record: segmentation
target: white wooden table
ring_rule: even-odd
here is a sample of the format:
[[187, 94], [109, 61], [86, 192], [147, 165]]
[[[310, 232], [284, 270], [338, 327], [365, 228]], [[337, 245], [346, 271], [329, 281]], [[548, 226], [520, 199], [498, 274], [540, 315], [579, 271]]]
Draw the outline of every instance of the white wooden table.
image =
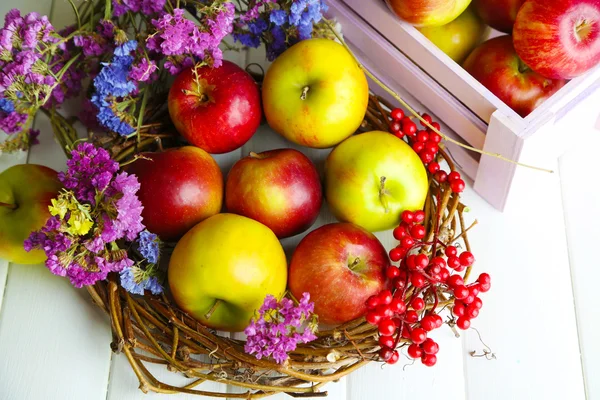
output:
[[[373, 364], [328, 387], [329, 397], [334, 400], [409, 399], [462, 399], [491, 400], [530, 399], [559, 400], [600, 399], [600, 325], [595, 294], [600, 275], [596, 247], [600, 232], [600, 189], [597, 183], [587, 178], [596, 170], [595, 151], [600, 145], [598, 135], [590, 130], [585, 146], [579, 145], [558, 160], [531, 155], [525, 161], [550, 166], [558, 173], [548, 174], [525, 170], [519, 176], [516, 185], [521, 201], [500, 214], [468, 187], [463, 197], [471, 209], [470, 218], [480, 221], [471, 238], [479, 270], [492, 274], [492, 290], [483, 296], [484, 305], [481, 315], [473, 323], [497, 358], [489, 360], [469, 356], [471, 351], [481, 353], [484, 347], [475, 330], [471, 329], [457, 339], [449, 329], [441, 329], [433, 335], [441, 347], [438, 365], [433, 368], [409, 364], [406, 356], [394, 367]], [[44, 266], [22, 266], [0, 261], [0, 400], [102, 400], [164, 398], [190, 399], [194, 396], [161, 396], [139, 392], [137, 381], [124, 356], [110, 353], [111, 339], [108, 319], [90, 300], [86, 291], [73, 289], [65, 279], [52, 276]], [[0, 155], [0, 172], [13, 164], [29, 162], [64, 170], [64, 156], [52, 139], [50, 125], [45, 117], [38, 117], [34, 125], [42, 131], [41, 143], [26, 154]], [[0, 17], [13, 7], [50, 14], [58, 27], [68, 18], [65, 0], [13, 0], [1, 0]], [[226, 171], [238, 158], [250, 152], [290, 146], [281, 138], [263, 126], [253, 139], [240, 150], [216, 158]], [[318, 163], [322, 162], [328, 151], [301, 149]], [[161, 367], [154, 367], [159, 378], [182, 379]], [[377, 235], [389, 247], [394, 243], [390, 233]], [[236, 390], [219, 384], [205, 384], [205, 389]], [[330, 214], [324, 209], [318, 223], [332, 222]], [[297, 237], [283, 242], [288, 251], [299, 241]], [[255, 56], [240, 55], [240, 64]], [[578, 127], [565, 127], [567, 132]], [[289, 398], [283, 395], [276, 400]]]

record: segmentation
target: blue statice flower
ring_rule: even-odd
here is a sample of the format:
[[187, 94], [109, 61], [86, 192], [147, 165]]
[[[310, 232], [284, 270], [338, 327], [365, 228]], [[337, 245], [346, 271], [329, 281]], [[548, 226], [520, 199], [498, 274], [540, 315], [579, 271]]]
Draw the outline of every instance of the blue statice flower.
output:
[[140, 267], [138, 263], [130, 267], [124, 268], [120, 273], [121, 286], [130, 293], [134, 294], [143, 295], [145, 290], [150, 290], [152, 294], [157, 295], [163, 292], [163, 288], [158, 281], [157, 277], [154, 274], [156, 269], [149, 269], [145, 270]]
[[14, 104], [11, 100], [3, 98], [0, 98], [0, 111], [7, 113], [10, 113], [14, 111], [15, 109]]
[[244, 33], [242, 34], [235, 34], [233, 35], [234, 39], [234, 41], [240, 42], [243, 46], [254, 48], [258, 48], [259, 47], [261, 43], [260, 38], [254, 35], [252, 35], [248, 33]]
[[152, 233], [147, 230], [143, 230], [139, 235], [138, 240], [138, 246], [139, 250], [142, 255], [149, 263], [156, 264], [159, 258], [159, 240], [157, 235]]
[[270, 22], [276, 25], [277, 26], [281, 26], [287, 22], [288, 20], [288, 15], [286, 11], [284, 10], [278, 9], [280, 10], [273, 10], [271, 13], [270, 18]]

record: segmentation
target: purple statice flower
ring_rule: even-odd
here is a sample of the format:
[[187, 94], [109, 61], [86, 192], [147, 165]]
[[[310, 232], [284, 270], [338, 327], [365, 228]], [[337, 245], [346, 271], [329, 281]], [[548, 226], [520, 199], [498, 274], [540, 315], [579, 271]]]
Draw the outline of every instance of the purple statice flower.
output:
[[180, 73], [183, 69], [189, 68], [193, 66], [195, 62], [192, 57], [187, 57], [180, 56], [176, 57], [168, 57], [167, 61], [165, 62], [164, 67], [171, 75], [176, 75]]
[[[220, 66], [222, 62], [222, 54], [219, 46], [225, 36], [231, 33], [233, 29], [233, 21], [235, 17], [235, 6], [229, 2], [225, 2], [211, 15], [207, 14], [203, 16], [200, 26], [185, 18], [183, 9], [175, 9], [173, 15], [166, 14], [159, 18], [151, 21], [157, 32], [148, 38], [146, 42], [148, 49], [169, 57], [178, 56], [194, 57], [216, 67]], [[172, 63], [168, 70], [177, 70]]]
[[[28, 118], [28, 115], [14, 110], [14, 102], [12, 105], [12, 111], [6, 112], [4, 109], [0, 107], [0, 130], [1, 130], [8, 134], [12, 134], [21, 131]], [[10, 109], [8, 105], [5, 109]]]
[[82, 52], [85, 57], [95, 57], [100, 56], [104, 54], [110, 49], [110, 45], [103, 36], [95, 33], [92, 33], [87, 35], [78, 35], [73, 38], [73, 42], [75, 46], [81, 48]]
[[143, 224], [141, 215], [143, 207], [136, 193], [139, 189], [140, 185], [136, 176], [122, 172], [117, 174], [105, 192], [105, 201], [112, 202], [116, 208], [117, 212], [116, 218], [112, 219], [112, 226], [111, 228], [118, 238], [125, 238], [130, 241], [134, 241], [140, 232], [145, 228]]
[[159, 257], [159, 244], [160, 242], [157, 235], [152, 233], [147, 230], [143, 230], [139, 235], [138, 240], [138, 248], [143, 257], [151, 264], [157, 264]]
[[263, 357], [273, 357], [277, 363], [283, 364], [288, 358], [288, 353], [295, 350], [298, 343], [307, 343], [316, 339], [315, 332], [317, 328], [316, 317], [314, 313], [314, 303], [310, 302], [310, 293], [304, 293], [297, 307], [292, 300], [285, 298], [278, 302], [275, 297], [268, 295], [258, 312], [260, 317], [254, 319], [244, 331], [247, 336], [245, 351], [259, 359]]
[[141, 11], [144, 15], [152, 15], [157, 13], [161, 14], [164, 13], [164, 8], [166, 0], [112, 0], [113, 10], [113, 14], [116, 18], [128, 12], [132, 12], [136, 13]]
[[155, 62], [144, 57], [138, 64], [132, 66], [131, 70], [129, 74], [129, 78], [134, 81], [143, 82], [155, 80], [156, 76], [155, 72], [158, 68]]
[[240, 16], [241, 21], [250, 21], [255, 19], [259, 17], [261, 8], [269, 3], [274, 3], [277, 1], [275, 0], [257, 0], [252, 7], [248, 8], [245, 13]]

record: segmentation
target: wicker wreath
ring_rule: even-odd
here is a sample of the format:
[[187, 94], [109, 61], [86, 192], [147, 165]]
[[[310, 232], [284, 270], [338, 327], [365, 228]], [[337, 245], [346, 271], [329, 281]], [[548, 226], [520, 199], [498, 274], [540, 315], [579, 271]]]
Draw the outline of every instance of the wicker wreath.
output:
[[[326, 383], [335, 381], [371, 362], [379, 360], [378, 329], [362, 317], [329, 330], [317, 332], [318, 339], [307, 344], [301, 344], [289, 354], [289, 359], [282, 365], [270, 359], [257, 359], [244, 351], [244, 341], [221, 336], [215, 331], [204, 326], [178, 308], [168, 295], [153, 296], [147, 290], [145, 296], [133, 296], [121, 287], [118, 277], [109, 275], [109, 279], [87, 287], [92, 299], [110, 316], [113, 338], [112, 351], [124, 353], [139, 381], [141, 390], [162, 393], [185, 393], [203, 396], [255, 399], [283, 392], [295, 397], [322, 397], [328, 394], [322, 389]], [[453, 193], [448, 183], [440, 183], [430, 175], [429, 190], [425, 205], [425, 242], [440, 243], [424, 247], [420, 250], [432, 258], [443, 254], [445, 246], [462, 242], [461, 246], [470, 252], [467, 233], [472, 226], [466, 227], [463, 217], [464, 206], [458, 193]], [[111, 151], [114, 159], [125, 163], [141, 151], [154, 151], [179, 145], [174, 135], [154, 133], [169, 131], [162, 121], [141, 126], [141, 141], [123, 141], [116, 138], [91, 138]], [[377, 130], [389, 131], [393, 106], [379, 96], [371, 95], [365, 119], [358, 132]], [[439, 283], [435, 293], [426, 294], [424, 313], [429, 310], [439, 311], [454, 304], [455, 300], [451, 288]], [[177, 387], [159, 381], [147, 368], [148, 363], [166, 365], [169, 370], [181, 373], [194, 380], [185, 386]], [[221, 393], [197, 389], [206, 380], [244, 388], [245, 393]], [[75, 140], [76, 134], [67, 122], [55, 118], [55, 130], [64, 132], [61, 141], [64, 147]], [[445, 160], [452, 171], [456, 168], [448, 154], [441, 148], [437, 156], [439, 161]], [[151, 120], [161, 121], [164, 110], [148, 110]], [[405, 292], [407, 303], [418, 291], [409, 283]], [[451, 313], [447, 322], [452, 328], [457, 320]], [[469, 278], [471, 266], [464, 271], [464, 282]], [[397, 346], [401, 347], [409, 345], [401, 338]]]

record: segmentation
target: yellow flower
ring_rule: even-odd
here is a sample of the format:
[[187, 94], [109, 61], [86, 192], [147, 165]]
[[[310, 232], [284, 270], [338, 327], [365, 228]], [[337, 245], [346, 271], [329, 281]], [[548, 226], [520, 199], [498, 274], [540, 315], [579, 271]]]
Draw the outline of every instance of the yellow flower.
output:
[[68, 210], [68, 204], [66, 200], [62, 195], [62, 193], [61, 192], [58, 199], [52, 199], [51, 201], [51, 205], [47, 208], [49, 208], [49, 211], [52, 216], [59, 216], [61, 220], [62, 219], [64, 218]]
[[90, 205], [87, 204], [83, 205], [79, 203], [71, 191], [64, 191], [59, 194], [58, 199], [52, 199], [49, 208], [51, 215], [58, 216], [63, 220], [69, 212], [69, 218], [67, 222], [67, 227], [62, 229], [66, 232], [74, 236], [81, 235], [85, 235], [90, 231], [94, 224], [90, 214]]

